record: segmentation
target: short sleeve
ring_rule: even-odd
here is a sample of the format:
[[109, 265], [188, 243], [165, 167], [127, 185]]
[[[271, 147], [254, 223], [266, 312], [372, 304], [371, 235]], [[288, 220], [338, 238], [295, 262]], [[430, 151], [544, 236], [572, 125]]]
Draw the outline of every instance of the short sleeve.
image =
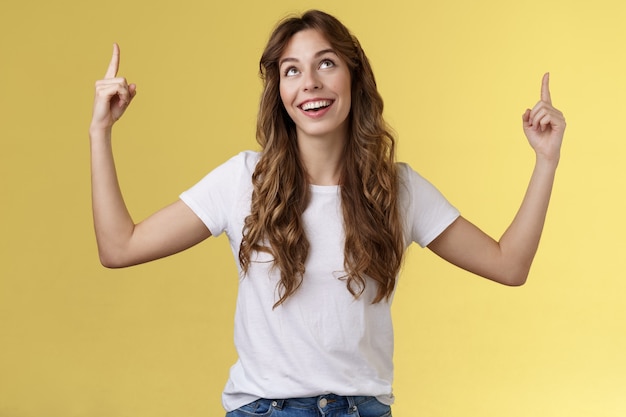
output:
[[398, 163], [398, 170], [400, 181], [399, 193], [401, 213], [404, 221], [405, 239], [407, 247], [411, 242], [417, 242], [422, 248], [428, 245], [459, 217], [460, 213], [443, 195], [436, 187], [415, 171], [408, 164]]
[[249, 198], [251, 191], [251, 177], [259, 157], [258, 153], [247, 151], [237, 155], [213, 170], [197, 183], [187, 190], [180, 194], [180, 199], [198, 216], [211, 232], [212, 236], [217, 236], [227, 231], [234, 212], [242, 209], [242, 196]]

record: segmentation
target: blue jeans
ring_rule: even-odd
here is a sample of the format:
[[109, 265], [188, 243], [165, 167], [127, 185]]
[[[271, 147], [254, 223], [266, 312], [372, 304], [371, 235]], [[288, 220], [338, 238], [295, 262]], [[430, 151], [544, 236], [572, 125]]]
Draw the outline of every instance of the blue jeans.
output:
[[227, 413], [225, 417], [252, 417], [257, 416], [270, 417], [391, 417], [391, 410], [390, 406], [382, 404], [374, 397], [359, 396], [351, 397], [339, 396], [331, 394], [315, 397], [286, 399], [282, 400], [260, 399], [233, 411]]

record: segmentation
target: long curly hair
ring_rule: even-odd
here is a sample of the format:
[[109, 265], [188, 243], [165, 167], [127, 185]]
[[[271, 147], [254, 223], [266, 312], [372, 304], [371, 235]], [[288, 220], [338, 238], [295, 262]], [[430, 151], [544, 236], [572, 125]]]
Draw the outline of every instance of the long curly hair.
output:
[[260, 101], [257, 123], [257, 140], [263, 150], [252, 177], [253, 189], [250, 215], [245, 220], [239, 257], [242, 269], [246, 274], [251, 264], [251, 254], [256, 251], [269, 253], [273, 258], [273, 268], [279, 268], [281, 280], [278, 285], [279, 299], [273, 307], [279, 306], [300, 287], [305, 271], [305, 264], [310, 246], [302, 222], [302, 215], [309, 201], [309, 185], [305, 169], [300, 159], [296, 136], [296, 128], [280, 99], [279, 88], [280, 81], [279, 60], [292, 36], [305, 29], [314, 29], [323, 34], [333, 49], [349, 66], [351, 78], [351, 107], [349, 117], [348, 137], [344, 151], [340, 183], [345, 238], [344, 263], [346, 286], [355, 299], [363, 293], [368, 277], [379, 285], [373, 304], [388, 299], [393, 291], [404, 253], [404, 243], [397, 199], [398, 191], [398, 176], [395, 163], [395, 140], [383, 117], [383, 100], [378, 92], [373, 71], [365, 54], [358, 41], [342, 23], [333, 16], [317, 10], [311, 10], [298, 17], [291, 17], [278, 24], [271, 36], [260, 60], [260, 75], [264, 86]]

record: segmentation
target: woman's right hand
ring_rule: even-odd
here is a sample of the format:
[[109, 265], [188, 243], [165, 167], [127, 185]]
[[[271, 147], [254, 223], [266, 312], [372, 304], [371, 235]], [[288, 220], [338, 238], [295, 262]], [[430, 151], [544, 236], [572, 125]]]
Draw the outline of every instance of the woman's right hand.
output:
[[118, 45], [114, 43], [112, 57], [105, 75], [103, 79], [96, 82], [95, 87], [95, 96], [92, 120], [90, 130], [95, 131], [109, 130], [113, 125], [123, 114], [136, 94], [136, 85], [127, 83], [126, 78], [116, 76], [119, 68], [120, 54], [120, 50]]

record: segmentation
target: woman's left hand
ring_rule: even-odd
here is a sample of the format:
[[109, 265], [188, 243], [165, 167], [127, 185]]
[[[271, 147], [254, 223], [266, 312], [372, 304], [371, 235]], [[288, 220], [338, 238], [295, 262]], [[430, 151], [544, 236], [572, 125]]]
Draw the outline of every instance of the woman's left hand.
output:
[[549, 73], [543, 75], [541, 91], [541, 100], [531, 109], [527, 109], [522, 117], [523, 121], [523, 130], [530, 144], [535, 151], [538, 159], [540, 159], [557, 164], [559, 160], [562, 141], [566, 125], [565, 119], [561, 111], [553, 107], [549, 87]]

